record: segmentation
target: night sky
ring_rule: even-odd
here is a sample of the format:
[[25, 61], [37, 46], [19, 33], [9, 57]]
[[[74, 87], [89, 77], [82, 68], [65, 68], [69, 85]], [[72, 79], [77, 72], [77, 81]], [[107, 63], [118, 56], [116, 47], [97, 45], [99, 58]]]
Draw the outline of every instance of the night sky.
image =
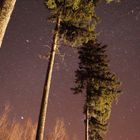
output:
[[[16, 117], [16, 119], [22, 122], [24, 117], [25, 120], [30, 117], [36, 122], [38, 118], [39, 111], [43, 87], [48, 60], [47, 59], [51, 45], [53, 32], [52, 31], [54, 26], [49, 22], [47, 20], [50, 12], [44, 8], [43, 0], [17, 0], [16, 6], [6, 33], [2, 47], [0, 50], [0, 112], [2, 112], [4, 104], [9, 102], [13, 109], [12, 115]], [[97, 32], [100, 33], [99, 39], [102, 44], [106, 44], [109, 46], [107, 52], [109, 56], [111, 70], [117, 74], [122, 83], [122, 87], [123, 95], [121, 95], [117, 103], [114, 103], [110, 121], [109, 122], [109, 129], [106, 140], [136, 140], [140, 139], [140, 108], [139, 110], [140, 102], [140, 35], [140, 0], [122, 0], [122, 3], [101, 4], [96, 10], [101, 19], [101, 21], [97, 28]], [[55, 64], [52, 83], [47, 116], [47, 132], [52, 128], [57, 118], [64, 118], [70, 138], [75, 134], [79, 140], [84, 140], [84, 122], [83, 124], [84, 117], [83, 113], [84, 95], [73, 95], [70, 89], [74, 84], [74, 72], [78, 66], [77, 65], [77, 55], [76, 50], [62, 45], [57, 55]]]

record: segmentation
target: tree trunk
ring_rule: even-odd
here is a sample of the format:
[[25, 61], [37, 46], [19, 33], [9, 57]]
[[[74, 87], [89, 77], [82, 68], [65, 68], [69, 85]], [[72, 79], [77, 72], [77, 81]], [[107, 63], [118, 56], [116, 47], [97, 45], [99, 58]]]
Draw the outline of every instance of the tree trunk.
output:
[[86, 106], [86, 116], [85, 129], [85, 140], [88, 140], [89, 138], [89, 133], [88, 135], [89, 127], [89, 123], [88, 112], [88, 108]]
[[48, 67], [46, 75], [45, 83], [44, 86], [43, 95], [42, 99], [40, 112], [39, 117], [38, 126], [37, 131], [36, 140], [43, 140], [45, 127], [45, 123], [47, 110], [48, 102], [49, 94], [51, 82], [53, 69], [54, 61], [56, 52], [58, 48], [59, 35], [60, 19], [61, 19], [60, 14], [57, 19], [54, 35], [53, 39], [53, 43], [51, 51], [50, 59], [49, 60]]
[[6, 30], [7, 27], [12, 13], [13, 12], [16, 1], [17, 0], [1, 0], [0, 5], [0, 48], [2, 44], [2, 43]]

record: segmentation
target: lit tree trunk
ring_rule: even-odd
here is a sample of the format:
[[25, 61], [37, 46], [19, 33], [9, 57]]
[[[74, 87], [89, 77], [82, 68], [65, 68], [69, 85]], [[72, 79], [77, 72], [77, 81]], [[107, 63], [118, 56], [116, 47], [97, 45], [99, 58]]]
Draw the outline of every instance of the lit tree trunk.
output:
[[17, 0], [1, 0], [0, 3], [0, 48], [2, 44], [2, 43], [6, 30], [7, 27], [12, 13], [13, 12], [16, 1]]
[[48, 69], [47, 70], [45, 82], [44, 86], [43, 95], [42, 99], [40, 112], [39, 117], [38, 126], [37, 131], [36, 140], [43, 140], [44, 135], [45, 123], [47, 110], [48, 102], [50, 88], [52, 76], [53, 68], [55, 57], [56, 52], [58, 47], [59, 35], [60, 19], [61, 19], [60, 14], [57, 18], [57, 20], [54, 34], [53, 41], [52, 50], [51, 48], [51, 53], [48, 65]]
[[89, 122], [88, 111], [88, 107], [86, 105], [86, 116], [85, 129], [85, 140], [88, 140], [89, 138], [89, 133], [88, 135], [89, 131]]

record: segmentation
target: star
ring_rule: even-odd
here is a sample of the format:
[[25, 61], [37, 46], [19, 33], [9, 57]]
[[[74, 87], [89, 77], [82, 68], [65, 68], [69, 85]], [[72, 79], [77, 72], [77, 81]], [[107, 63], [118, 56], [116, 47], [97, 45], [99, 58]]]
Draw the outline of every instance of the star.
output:
[[24, 117], [23, 116], [20, 117], [22, 121], [23, 119], [24, 121]]

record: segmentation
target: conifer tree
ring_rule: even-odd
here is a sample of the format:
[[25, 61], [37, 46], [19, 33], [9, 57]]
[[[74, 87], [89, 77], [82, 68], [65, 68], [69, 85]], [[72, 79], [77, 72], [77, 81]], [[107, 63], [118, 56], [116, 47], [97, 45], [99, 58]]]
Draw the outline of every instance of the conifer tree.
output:
[[[61, 39], [62, 40], [66, 40], [64, 41], [69, 42], [70, 45], [73, 46], [73, 44], [80, 45], [84, 42], [86, 42], [82, 40], [85, 38], [85, 34], [89, 34], [90, 25], [93, 23], [90, 23], [92, 19], [92, 13], [94, 10], [94, 6], [91, 1], [77, 0], [47, 0], [46, 2], [47, 8], [51, 10], [52, 14], [50, 19], [55, 21], [55, 29], [53, 39], [52, 48], [51, 50], [49, 62], [44, 86], [43, 95], [41, 103], [41, 107], [39, 117], [38, 126], [37, 131], [36, 140], [43, 140], [44, 135], [45, 123], [47, 110], [49, 94], [51, 82], [53, 67], [55, 59], [55, 55], [58, 48], [58, 42], [60, 42], [60, 37]], [[74, 32], [73, 28], [75, 29], [76, 27], [76, 34], [74, 34]], [[89, 27], [88, 32], [86, 28], [86, 27]], [[89, 6], [85, 6], [86, 3]], [[76, 39], [81, 41], [75, 41]], [[71, 25], [67, 27], [66, 25]], [[79, 38], [84, 38], [82, 39], [77, 39]], [[88, 40], [91, 38], [87, 38]], [[92, 31], [90, 32], [93, 32], [93, 28]], [[90, 10], [90, 14], [89, 12]]]
[[[60, 26], [60, 35], [62, 40], [67, 44], [68, 44], [73, 47], [83, 45], [81, 44], [86, 43], [90, 40], [95, 40], [96, 38], [95, 30], [96, 26], [97, 23], [99, 19], [96, 15], [95, 8], [98, 2], [102, 0], [59, 0], [57, 0], [62, 2], [64, 1], [65, 5], [63, 9], [63, 13], [62, 15], [63, 21], [61, 21]], [[108, 3], [109, 3], [113, 1], [119, 1], [117, 0], [103, 0]]]
[[43, 95], [42, 99], [40, 112], [38, 126], [36, 140], [43, 140], [44, 130], [45, 126], [45, 122], [47, 110], [49, 94], [51, 82], [51, 80], [53, 68], [55, 57], [56, 52], [59, 46], [58, 47], [58, 42], [62, 41], [67, 43], [71, 46], [79, 46], [84, 43], [86, 43], [90, 40], [95, 40], [95, 35], [94, 31], [97, 20], [95, 13], [95, 6], [96, 2], [93, 0], [45, 0], [48, 9], [51, 10], [52, 14], [50, 19], [55, 21], [55, 29], [53, 39], [52, 48], [48, 66], [48, 69], [46, 74], [46, 78], [44, 86]]
[[95, 32], [94, 32], [97, 22], [98, 18], [96, 17], [95, 10], [95, 5], [93, 1], [91, 0], [81, 0], [81, 1], [76, 0], [74, 0], [79, 2], [73, 6], [72, 8], [68, 6], [66, 8], [65, 6], [63, 17], [63, 22], [61, 22], [61, 26], [60, 31], [61, 37], [63, 40], [63, 41], [67, 43], [71, 46], [76, 46], [76, 47], [81, 45], [81, 44], [89, 42], [87, 41], [90, 40], [94, 40], [95, 38]]
[[1, 0], [0, 3], [0, 48], [2, 44], [2, 43], [6, 30], [7, 27], [10, 20], [11, 15], [14, 9], [14, 8], [16, 1], [17, 0]]
[[79, 48], [79, 58], [80, 62], [79, 63], [79, 67], [76, 73], [75, 87], [73, 89], [75, 94], [79, 93], [83, 93], [86, 92], [86, 100], [84, 108], [84, 112], [86, 116], [87, 119], [88, 117], [88, 139], [91, 140], [102, 140], [102, 133], [106, 131], [107, 129], [107, 122], [110, 116], [112, 104], [114, 100], [116, 100], [120, 92], [119, 88], [120, 84], [120, 83], [115, 74], [111, 72], [110, 68], [109, 67], [109, 62], [105, 53], [106, 49], [107, 46], [103, 46], [100, 44], [94, 41], [88, 41], [88, 43], [83, 44], [83, 46]]

